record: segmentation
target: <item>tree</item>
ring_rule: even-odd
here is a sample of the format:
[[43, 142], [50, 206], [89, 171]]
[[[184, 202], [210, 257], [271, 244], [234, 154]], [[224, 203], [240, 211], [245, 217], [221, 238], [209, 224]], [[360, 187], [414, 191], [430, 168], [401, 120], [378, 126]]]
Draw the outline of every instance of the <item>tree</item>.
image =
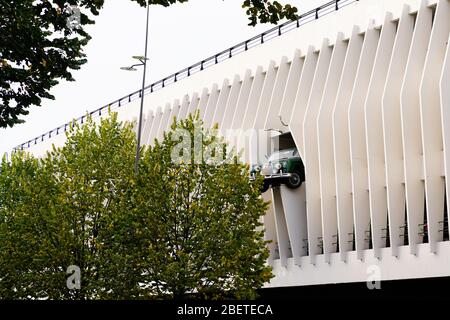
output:
[[[137, 186], [140, 191], [118, 205], [124, 207], [117, 212], [125, 213], [130, 201], [137, 212], [129, 223], [135, 236], [135, 241], [127, 241], [122, 250], [131, 253], [130, 262], [142, 275], [140, 283], [146, 290], [146, 296], [181, 299], [194, 294], [207, 298], [222, 298], [226, 297], [255, 298], [255, 289], [260, 287], [271, 278], [271, 269], [265, 264], [268, 256], [261, 220], [268, 206], [260, 197], [261, 178], [255, 183], [249, 182], [249, 166], [238, 163], [236, 156], [228, 156], [228, 147], [215, 133], [204, 129], [198, 114], [172, 125], [172, 130], [164, 135], [163, 141], [157, 141], [143, 154]], [[127, 239], [128, 230], [119, 237]]]
[[[67, 141], [62, 148], [55, 148], [42, 159], [36, 159], [22, 152], [13, 154], [11, 162], [3, 161], [0, 168], [0, 288], [0, 299], [104, 299], [183, 298], [193, 294], [207, 298], [233, 297], [242, 298], [254, 298], [256, 290], [271, 278], [271, 268], [265, 264], [269, 254], [264, 240], [261, 219], [267, 208], [258, 191], [263, 181], [249, 182], [248, 166], [237, 163], [236, 157], [221, 158], [228, 148], [214, 133], [202, 129], [198, 114], [172, 125], [172, 130], [164, 135], [164, 140], [143, 148], [138, 178], [134, 173], [135, 134], [131, 124], [118, 122], [116, 113], [97, 126], [90, 118], [83, 126], [77, 125], [69, 132]], [[80, 269], [81, 285], [79, 289], [67, 287], [68, 271], [72, 265]], [[182, 151], [183, 161], [178, 161], [174, 150]], [[205, 154], [210, 154], [220, 162], [211, 163]], [[177, 136], [187, 139], [180, 142]]]
[[[86, 62], [83, 48], [91, 38], [84, 29], [85, 25], [95, 23], [89, 18], [88, 13], [96, 15], [103, 4], [104, 0], [78, 0], [64, 1], [60, 0], [46, 1], [21, 0], [17, 1], [5, 0], [0, 2], [0, 124], [1, 128], [24, 122], [18, 117], [28, 114], [27, 108], [32, 105], [40, 105], [42, 98], [54, 99], [49, 90], [58, 83], [57, 79], [74, 80], [70, 71], [78, 69]], [[80, 8], [79, 25], [74, 25], [68, 23], [75, 12], [70, 10], [68, 4]]]
[[[77, 70], [87, 61], [83, 49], [91, 38], [85, 30], [84, 26], [95, 23], [89, 15], [98, 15], [105, 0], [45, 0], [41, 1], [27, 0], [2, 0], [0, 6], [0, 128], [11, 127], [16, 124], [25, 122], [20, 117], [28, 114], [28, 108], [33, 105], [40, 106], [43, 98], [54, 99], [50, 92], [51, 88], [58, 84], [59, 79], [74, 81], [71, 70]], [[258, 0], [245, 0], [243, 6], [247, 11], [250, 21], [249, 25], [255, 25], [258, 21], [264, 23], [268, 22], [275, 23], [283, 18], [296, 19], [297, 9], [289, 5], [283, 6], [276, 1]], [[189, 0], [148, 0], [151, 5], [169, 6], [176, 3], [182, 3]], [[73, 17], [77, 17], [79, 12], [79, 20], [73, 24], [69, 23]], [[131, 0], [145, 6], [147, 0]]]
[[[68, 134], [68, 140], [62, 148], [54, 149], [43, 159], [36, 159], [25, 153], [14, 153], [11, 162], [2, 161], [0, 179], [0, 260], [0, 298], [17, 299], [91, 299], [100, 296], [103, 290], [109, 289], [102, 286], [100, 275], [112, 277], [102, 272], [103, 261], [106, 260], [99, 236], [116, 214], [110, 207], [111, 201], [130, 187], [128, 180], [133, 178], [133, 169], [135, 144], [135, 135], [130, 124], [119, 124], [116, 115], [112, 115], [111, 119], [103, 120], [99, 127], [91, 119], [82, 127], [76, 125]], [[66, 272], [70, 266], [79, 267], [81, 272], [81, 289], [69, 290], [66, 283], [69, 276]]]

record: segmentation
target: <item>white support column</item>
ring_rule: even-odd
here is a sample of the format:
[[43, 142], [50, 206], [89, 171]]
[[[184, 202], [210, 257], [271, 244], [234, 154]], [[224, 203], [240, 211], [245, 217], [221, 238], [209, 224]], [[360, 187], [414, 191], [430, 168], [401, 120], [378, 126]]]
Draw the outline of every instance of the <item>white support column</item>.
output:
[[[287, 257], [292, 257], [292, 249], [286, 221], [287, 216], [292, 217], [297, 210], [294, 209], [295, 199], [291, 197], [283, 197], [287, 192], [279, 189], [286, 187], [282, 186], [279, 188], [272, 188], [273, 201], [279, 248], [280, 251], [281, 265], [287, 267]], [[276, 128], [281, 127], [281, 124], [275, 116], [279, 114], [289, 72], [291, 65], [288, 61], [287, 57], [282, 57], [273, 86], [273, 88], [268, 107], [264, 126], [266, 129], [271, 128]], [[297, 257], [300, 257], [301, 243], [300, 239], [295, 238], [296, 242], [295, 245]], [[293, 228], [301, 227], [294, 224], [289, 227]], [[296, 222], [298, 221], [290, 219], [290, 222]], [[294, 237], [299, 235], [292, 234]], [[294, 232], [292, 229], [291, 234]], [[286, 209], [291, 211], [285, 211]]]
[[256, 150], [256, 152], [251, 154], [251, 163], [261, 163], [266, 160], [264, 159], [268, 152], [270, 133], [261, 131], [265, 129], [265, 121], [268, 113], [270, 101], [274, 87], [278, 68], [275, 67], [275, 62], [271, 61], [267, 70], [266, 75], [261, 94], [259, 98], [257, 111], [255, 112], [253, 127], [255, 131], [251, 138], [250, 148]]
[[155, 113], [154, 119], [150, 133], [148, 137], [147, 145], [153, 145], [154, 141], [154, 140], [157, 136], [159, 127], [161, 122], [162, 114], [162, 108], [160, 107], [158, 107]]
[[322, 230], [321, 207], [318, 156], [317, 133], [317, 117], [330, 64], [333, 47], [329, 45], [329, 40], [325, 38], [320, 51], [312, 87], [305, 114], [305, 118], [303, 123], [304, 149], [303, 161], [305, 166], [305, 178], [307, 185], [306, 191], [307, 207], [308, 232], [309, 254], [311, 259], [311, 263], [315, 264], [316, 256], [322, 252]]
[[294, 259], [294, 263], [297, 265], [301, 265], [301, 261], [300, 257], [307, 255], [307, 228], [306, 205], [305, 183], [297, 189], [290, 189], [283, 185], [280, 186], [280, 191], [287, 227], [288, 234], [291, 246], [292, 255]]
[[[287, 232], [291, 249], [291, 253], [294, 258], [294, 262], [300, 266], [300, 257], [307, 255], [307, 231], [306, 206], [305, 183], [300, 188], [293, 190], [288, 188], [284, 185], [280, 185], [280, 198], [287, 227]], [[282, 121], [289, 121], [292, 110], [294, 104], [304, 60], [300, 56], [300, 51], [296, 49], [292, 62], [282, 68], [288, 70], [281, 70], [283, 62], [280, 65], [280, 69], [278, 73], [274, 92], [272, 96], [271, 106], [268, 115], [268, 119], [272, 118], [273, 124], [266, 123], [266, 127], [277, 128], [286, 131], [286, 129], [282, 124], [279, 117], [277, 119], [274, 115], [283, 116]]]
[[266, 115], [264, 129], [277, 129], [279, 128], [283, 130], [285, 129], [282, 125], [278, 117], [277, 117], [280, 113], [283, 96], [285, 90], [291, 64], [286, 56], [283, 56], [279, 65], [272, 93], [269, 100], [269, 104]]
[[253, 82], [254, 76], [253, 78], [251, 70], [247, 69], [247, 70], [244, 76], [241, 88], [234, 112], [233, 117], [230, 128], [235, 129], [242, 129], [242, 126], [246, 112], [248, 104], [249, 97]]
[[306, 55], [304, 64], [300, 79], [297, 93], [289, 122], [289, 128], [301, 156], [304, 157], [303, 130], [303, 123], [310, 94], [318, 59], [319, 54], [315, 51], [313, 47], [309, 47]]
[[228, 97], [227, 101], [221, 120], [219, 120], [220, 125], [220, 129], [224, 131], [231, 128], [232, 123], [240, 91], [241, 91], [242, 83], [241, 79], [239, 75], [235, 75], [229, 96]]
[[188, 94], [184, 95], [183, 99], [178, 116], [177, 120], [182, 120], [186, 118], [188, 111], [190, 100]]
[[[294, 191], [288, 190], [283, 186], [281, 186], [281, 193], [283, 201], [283, 206], [286, 213], [287, 224], [291, 241], [292, 249], [296, 258], [296, 263], [300, 263], [299, 256], [305, 256], [308, 252], [308, 237], [306, 215], [306, 206], [305, 183], [302, 187]], [[293, 94], [295, 98], [292, 108], [292, 112], [295, 116], [288, 114], [286, 120], [290, 122], [290, 131], [292, 131], [293, 124], [290, 120], [295, 118], [297, 120], [294, 123], [298, 131], [303, 131], [303, 121], [307, 102], [312, 84], [317, 61], [318, 54], [314, 52], [314, 48], [310, 47], [305, 59], [304, 65], [298, 81], [298, 90]], [[296, 69], [292, 69], [298, 64], [298, 60], [292, 62], [291, 70], [292, 79], [295, 79], [295, 75]], [[288, 97], [285, 94], [285, 102], [286, 106]], [[303, 105], [298, 108], [295, 107], [303, 103]], [[296, 59], [296, 55], [294, 55], [294, 60]], [[287, 82], [289, 87], [290, 81]], [[292, 80], [293, 84], [296, 81]]]
[[281, 198], [280, 188], [276, 187], [271, 189], [273, 207], [274, 209], [275, 224], [277, 236], [279, 253], [281, 261], [281, 265], [284, 267], [287, 267], [287, 259], [292, 257], [291, 246], [289, 239], [285, 216]]
[[208, 88], [204, 88], [201, 95], [197, 108], [200, 114], [200, 119], [203, 119], [203, 116], [207, 105], [209, 100], [210, 94]]
[[270, 61], [269, 67], [265, 73], [260, 68], [256, 71], [254, 84], [260, 87], [261, 94], [257, 95], [257, 87], [252, 88], [252, 92], [249, 98], [249, 102], [246, 114], [248, 123], [251, 123], [249, 129], [254, 129], [247, 146], [247, 141], [240, 141], [239, 145], [246, 144], [246, 150], [245, 154], [247, 158], [246, 161], [252, 164], [263, 163], [260, 160], [264, 159], [264, 155], [261, 155], [261, 141], [267, 137], [266, 132], [261, 138], [260, 130], [264, 127], [264, 123], [266, 112], [261, 106], [263, 105], [263, 95], [267, 101], [268, 91], [272, 93], [273, 84], [275, 80], [276, 72], [273, 61]]
[[278, 116], [281, 116], [282, 122], [289, 124], [291, 117], [292, 112], [299, 87], [300, 79], [305, 61], [305, 57], [302, 57], [301, 50], [295, 50], [294, 54], [289, 71], [289, 76], [288, 74], [286, 85], [283, 96], [283, 99], [281, 103], [281, 108]]
[[365, 111], [366, 141], [366, 145], [368, 165], [369, 197], [370, 205], [373, 251], [376, 258], [380, 258], [380, 248], [386, 247], [387, 225], [387, 204], [385, 166], [384, 143], [382, 117], [382, 96], [386, 81], [389, 64], [392, 54], [392, 50], [396, 36], [397, 22], [394, 22], [392, 13], [388, 12], [382, 28], [378, 47], [369, 88], [364, 107]]
[[405, 213], [405, 199], [404, 176], [403, 153], [401, 122], [401, 109], [400, 98], [401, 88], [406, 69], [406, 65], [411, 44], [414, 27], [414, 17], [410, 13], [410, 7], [405, 5], [402, 12], [399, 23], [394, 47], [382, 100], [382, 108], [386, 173], [387, 195], [387, 199], [389, 222], [389, 230], [390, 244], [393, 256], [398, 256], [398, 247], [403, 245], [406, 228]]
[[144, 127], [144, 129], [142, 134], [142, 138], [143, 144], [146, 144], [148, 140], [152, 126], [152, 124], [154, 121], [154, 114], [153, 110], [150, 110], [147, 115], [146, 120]]
[[350, 139], [350, 147], [352, 175], [353, 211], [355, 227], [355, 236], [356, 248], [358, 259], [363, 259], [363, 250], [369, 248], [369, 242], [365, 240], [369, 236], [370, 228], [370, 219], [367, 162], [366, 141], [364, 112], [364, 103], [367, 93], [374, 62], [377, 47], [379, 39], [379, 31], [370, 25], [366, 32], [359, 62], [358, 69], [348, 111]]
[[252, 83], [250, 91], [247, 105], [245, 113], [243, 119], [242, 128], [245, 130], [249, 129], [253, 129], [254, 121], [262, 91], [265, 80], [266, 72], [264, 72], [262, 66], [258, 66], [255, 72]]
[[175, 99], [175, 100], [172, 106], [170, 115], [168, 120], [167, 125], [165, 130], [168, 131], [170, 130], [172, 125], [175, 118], [177, 118], [181, 108], [180, 101], [179, 99]]
[[[250, 159], [255, 159], [256, 155], [252, 155], [252, 148], [256, 148], [256, 143], [250, 139], [257, 139], [257, 136], [255, 132], [253, 132], [255, 128], [253, 126], [255, 117], [258, 107], [259, 100], [261, 95], [265, 79], [266, 74], [261, 66], [258, 66], [255, 72], [252, 83], [244, 116], [241, 128], [244, 130], [246, 135], [240, 138], [238, 144], [238, 148], [244, 148], [243, 162], [248, 163], [252, 160]], [[251, 131], [248, 135], [246, 131]]]
[[247, 69], [241, 84], [240, 87], [240, 91], [234, 108], [228, 110], [234, 114], [231, 115], [232, 119], [230, 125], [227, 129], [232, 129], [228, 131], [227, 138], [231, 148], [236, 148], [237, 154], [240, 154], [241, 161], [245, 162], [245, 155], [249, 150], [245, 150], [246, 131], [242, 128], [242, 124], [246, 111], [249, 96], [253, 81], [252, 73], [251, 70]]
[[217, 104], [220, 92], [216, 83], [214, 83], [211, 89], [211, 93], [209, 97], [208, 102], [202, 115], [202, 117], [204, 124], [204, 128], [208, 128], [212, 126], [212, 121]]
[[437, 242], [443, 240], [442, 226], [444, 207], [444, 184], [443, 171], [444, 171], [442, 122], [439, 83], [446, 51], [450, 28], [450, 1], [446, 0], [438, 1], [429, 45], [424, 68], [420, 89], [420, 108], [422, 124], [422, 138], [424, 153], [425, 182], [428, 236], [431, 252], [436, 253], [436, 248]]
[[338, 237], [341, 260], [347, 262], [347, 252], [353, 250], [354, 225], [353, 215], [351, 169], [349, 131], [348, 110], [356, 76], [357, 69], [364, 39], [364, 35], [360, 35], [360, 28], [355, 25], [350, 38], [339, 87], [338, 93], [333, 111], [333, 142], [335, 161], [335, 167], [338, 225]]
[[409, 248], [412, 254], [416, 254], [417, 250], [417, 245], [423, 242], [423, 236], [419, 234], [423, 232], [423, 228], [425, 207], [425, 193], [423, 177], [423, 150], [421, 132], [420, 97], [419, 90], [432, 27], [432, 9], [428, 7], [428, 0], [422, 0], [420, 7], [417, 14], [411, 47], [401, 91], [401, 112], [404, 166], [407, 216]]
[[195, 112], [199, 104], [200, 100], [199, 94], [196, 92], [194, 92], [192, 96], [192, 98], [189, 105], [186, 117], [187, 117], [190, 115], [194, 115]]
[[[138, 134], [138, 120], [136, 116], [134, 116], [131, 121], [133, 124], [133, 130], [136, 135]], [[145, 117], [143, 120], [144, 124], [145, 122]]]
[[444, 149], [444, 159], [445, 179], [446, 183], [447, 217], [447, 226], [444, 222], [440, 224], [441, 229], [447, 228], [449, 230], [450, 225], [448, 224], [450, 223], [448, 207], [449, 203], [450, 183], [449, 179], [450, 169], [450, 48], [447, 41], [447, 50], [440, 83], [441, 104], [442, 120], [443, 133]]
[[159, 127], [156, 135], [156, 139], [160, 140], [161, 142], [164, 136], [164, 133], [168, 125], [170, 118], [171, 111], [171, 107], [170, 103], [166, 104], [166, 105], [162, 115]]
[[223, 85], [219, 95], [217, 104], [215, 109], [214, 110], [213, 116], [210, 125], [212, 126], [211, 127], [217, 124], [218, 122], [219, 126], [219, 130], [222, 127], [220, 122], [223, 116], [224, 110], [231, 90], [231, 86], [228, 79], [224, 79]]
[[319, 180], [321, 207], [322, 230], [323, 240], [323, 250], [325, 257], [325, 262], [330, 264], [330, 254], [337, 251], [338, 236], [336, 194], [335, 183], [335, 171], [333, 145], [332, 116], [333, 105], [335, 106], [338, 89], [348, 45], [348, 42], [344, 40], [344, 33], [338, 33], [334, 46], [323, 95], [319, 108], [316, 121], [318, 150]]
[[[276, 70], [276, 74], [273, 85], [264, 87], [267, 89], [267, 100], [260, 101], [260, 107], [258, 112], [261, 112], [261, 116], [260, 120], [264, 123], [262, 127], [265, 129], [273, 129], [281, 126], [280, 121], [276, 117], [279, 113], [288, 75], [289, 74], [290, 64], [287, 57], [283, 56]], [[259, 132], [258, 136], [259, 140], [258, 148], [260, 148], [258, 153], [260, 161], [264, 160], [264, 156], [269, 154], [276, 146], [273, 143], [274, 132], [269, 131], [267, 132]], [[274, 203], [275, 208], [279, 207], [282, 208], [282, 199], [278, 189], [279, 197], [274, 198], [274, 201], [280, 201], [280, 203]], [[270, 88], [272, 89], [269, 95]]]
[[263, 218], [265, 232], [264, 241], [271, 241], [268, 245], [269, 251], [270, 252], [269, 259], [269, 263], [272, 263], [274, 259], [280, 259], [278, 244], [276, 228], [275, 223], [274, 210], [272, 202], [272, 192], [266, 192], [262, 194], [262, 199], [266, 202], [270, 202], [268, 209], [266, 213]]
[[268, 112], [270, 100], [273, 90], [277, 72], [274, 61], [270, 61], [266, 74], [264, 81], [262, 90], [258, 100], [258, 107], [256, 112], [253, 117], [254, 121], [253, 124], [253, 128], [258, 129], [264, 129], [265, 121]]

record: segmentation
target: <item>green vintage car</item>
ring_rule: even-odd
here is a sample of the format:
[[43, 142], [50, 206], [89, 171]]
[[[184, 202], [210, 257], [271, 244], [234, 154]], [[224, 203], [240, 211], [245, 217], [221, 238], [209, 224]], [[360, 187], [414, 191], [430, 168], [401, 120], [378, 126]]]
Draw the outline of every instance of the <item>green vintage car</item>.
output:
[[295, 189], [301, 186], [301, 185], [305, 180], [305, 172], [302, 160], [298, 152], [297, 148], [289, 148], [281, 150], [272, 153], [264, 165], [255, 165], [251, 166], [250, 174], [252, 179], [256, 178], [256, 174], [260, 174], [264, 176], [264, 183], [261, 191], [264, 192], [268, 190], [270, 186], [277, 186], [284, 183], [288, 188]]

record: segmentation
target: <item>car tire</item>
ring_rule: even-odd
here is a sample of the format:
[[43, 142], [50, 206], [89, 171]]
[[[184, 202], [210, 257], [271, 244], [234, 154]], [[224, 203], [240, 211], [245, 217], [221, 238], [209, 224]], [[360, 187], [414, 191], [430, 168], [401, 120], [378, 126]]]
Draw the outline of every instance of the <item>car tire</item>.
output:
[[299, 173], [295, 172], [294, 171], [288, 179], [287, 177], [286, 185], [288, 188], [293, 189], [300, 187], [303, 182], [303, 181]]

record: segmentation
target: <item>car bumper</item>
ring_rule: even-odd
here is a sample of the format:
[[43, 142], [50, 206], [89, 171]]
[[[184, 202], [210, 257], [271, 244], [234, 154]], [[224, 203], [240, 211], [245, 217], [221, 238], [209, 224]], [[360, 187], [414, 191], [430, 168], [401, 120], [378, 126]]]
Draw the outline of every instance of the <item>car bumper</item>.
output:
[[288, 178], [292, 176], [292, 174], [290, 173], [280, 173], [276, 174], [266, 175], [265, 174], [264, 179], [271, 180], [275, 179]]
[[[292, 174], [290, 173], [276, 173], [278, 174], [264, 175], [264, 179], [267, 180], [272, 180], [288, 178], [292, 176]], [[250, 176], [250, 180], [255, 180], [255, 176], [254, 174]]]

